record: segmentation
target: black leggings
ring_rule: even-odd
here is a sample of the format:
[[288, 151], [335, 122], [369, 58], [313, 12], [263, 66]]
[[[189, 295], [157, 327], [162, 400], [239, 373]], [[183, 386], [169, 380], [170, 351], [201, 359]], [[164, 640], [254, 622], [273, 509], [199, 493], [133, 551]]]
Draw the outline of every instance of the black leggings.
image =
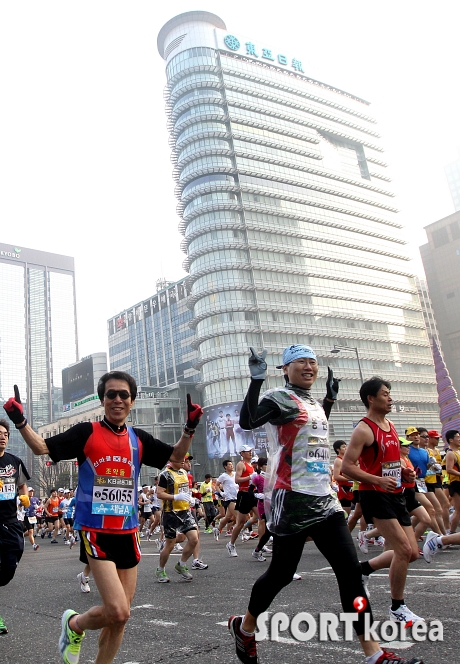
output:
[[[269, 568], [255, 583], [252, 590], [248, 610], [252, 616], [257, 617], [268, 609], [277, 594], [292, 581], [302, 554], [306, 538], [311, 537], [319, 550], [331, 565], [337, 579], [343, 610], [348, 613], [357, 613], [352, 603], [357, 596], [366, 597], [363, 585], [361, 566], [358, 560], [355, 547], [345, 519], [342, 512], [337, 512], [326, 519], [307, 528], [293, 535], [283, 536], [273, 535], [273, 554]], [[352, 624], [358, 636], [364, 634], [364, 613], [370, 613], [370, 624], [372, 624], [372, 615], [369, 602], [366, 609], [358, 614], [360, 619]]]

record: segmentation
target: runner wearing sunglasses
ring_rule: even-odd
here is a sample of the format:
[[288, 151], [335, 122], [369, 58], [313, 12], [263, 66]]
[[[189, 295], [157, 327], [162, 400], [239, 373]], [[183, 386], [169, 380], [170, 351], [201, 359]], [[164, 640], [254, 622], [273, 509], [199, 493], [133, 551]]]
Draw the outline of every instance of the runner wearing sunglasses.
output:
[[63, 613], [59, 649], [65, 664], [78, 664], [81, 644], [86, 630], [101, 630], [98, 653], [94, 664], [111, 664], [119, 649], [135, 591], [140, 553], [138, 530], [137, 489], [141, 464], [162, 468], [168, 460], [183, 461], [202, 413], [201, 406], [191, 403], [191, 397], [187, 394], [187, 420], [182, 436], [174, 446], [167, 445], [141, 429], [129, 427], [125, 424], [137, 394], [137, 383], [128, 373], [113, 370], [101, 377], [97, 392], [106, 413], [102, 422], [80, 423], [66, 431], [45, 441], [29, 426], [24, 416], [18, 389], [15, 385], [15, 397], [9, 399], [3, 407], [35, 455], [48, 454], [54, 462], [77, 458], [79, 466], [75, 519], [81, 526], [80, 560], [84, 565], [88, 564], [101, 597], [102, 605], [93, 607], [81, 615], [70, 609]]

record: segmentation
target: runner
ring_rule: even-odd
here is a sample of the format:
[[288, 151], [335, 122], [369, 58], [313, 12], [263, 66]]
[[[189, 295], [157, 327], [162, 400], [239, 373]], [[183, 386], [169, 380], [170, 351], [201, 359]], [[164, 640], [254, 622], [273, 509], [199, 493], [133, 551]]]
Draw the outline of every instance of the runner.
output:
[[248, 445], [243, 445], [240, 450], [241, 461], [239, 461], [236, 467], [236, 472], [234, 480], [239, 487], [235, 508], [237, 519], [232, 532], [231, 541], [227, 543], [226, 547], [228, 552], [231, 557], [237, 557], [237, 555], [235, 543], [248, 518], [249, 512], [255, 507], [256, 501], [252, 492], [249, 492], [250, 478], [253, 472], [253, 468], [250, 462], [252, 456], [253, 448]]
[[[327, 383], [327, 394], [322, 407], [311, 395], [311, 389], [317, 377], [318, 367], [315, 353], [309, 346], [293, 345], [284, 350], [282, 368], [287, 381], [285, 387], [267, 391], [258, 405], [259, 393], [266, 374], [265, 350], [259, 357], [252, 347], [249, 364], [252, 380], [241, 411], [240, 424], [245, 429], [255, 428], [265, 424], [271, 445], [270, 466], [266, 476], [265, 505], [270, 507], [267, 526], [273, 534], [273, 556], [268, 570], [258, 579], [253, 587], [246, 616], [230, 616], [229, 628], [235, 639], [237, 657], [245, 664], [257, 664], [258, 660], [254, 632], [258, 615], [266, 611], [280, 590], [291, 582], [302, 553], [307, 537], [311, 537], [334, 570], [338, 583], [344, 612], [355, 612], [353, 605], [354, 598], [364, 595], [361, 570], [354, 545], [339, 502], [331, 495], [329, 465], [328, 416], [337, 395], [339, 385], [329, 368]], [[364, 641], [364, 617], [367, 613], [373, 622], [369, 604], [359, 615], [354, 625], [366, 657], [367, 664], [407, 664], [405, 659], [381, 650], [377, 641]], [[421, 659], [412, 659], [409, 664], [421, 664]]]
[[238, 486], [235, 482], [235, 475], [232, 461], [227, 459], [223, 461], [224, 472], [217, 479], [217, 484], [223, 493], [224, 497], [223, 505], [226, 511], [225, 516], [219, 523], [219, 526], [213, 529], [214, 536], [217, 542], [225, 526], [229, 527], [229, 524], [234, 524], [236, 520], [235, 511], [235, 507], [238, 491]]
[[[24, 551], [24, 545], [23, 528], [17, 517], [17, 499], [18, 493], [21, 504], [27, 508], [30, 503], [28, 495], [27, 481], [30, 477], [24, 464], [20, 458], [6, 451], [9, 439], [10, 426], [6, 420], [0, 418], [0, 587], [6, 586], [13, 578]], [[0, 615], [0, 635], [8, 634], [8, 630], [2, 617]]]
[[451, 429], [447, 431], [445, 435], [448, 447], [445, 459], [449, 485], [449, 492], [454, 510], [451, 521], [451, 534], [455, 533], [460, 521], [460, 431]]
[[102, 422], [86, 422], [77, 424], [63, 433], [45, 440], [31, 429], [24, 416], [17, 385], [14, 396], [3, 406], [11, 420], [18, 426], [25, 441], [36, 455], [49, 454], [53, 462], [78, 457], [79, 467], [75, 520], [82, 528], [80, 558], [83, 564], [89, 563], [93, 577], [101, 597], [102, 605], [93, 607], [81, 615], [68, 609], [63, 615], [59, 649], [65, 664], [78, 664], [81, 645], [86, 630], [101, 630], [95, 664], [108, 664], [112, 662], [120, 646], [136, 587], [137, 567], [140, 557], [136, 493], [141, 463], [162, 468], [169, 458], [181, 461], [187, 451], [202, 413], [200, 406], [192, 404], [190, 395], [187, 396], [187, 422], [181, 437], [174, 447], [161, 442], [140, 429], [127, 427], [125, 423], [137, 394], [137, 383], [128, 373], [113, 370], [100, 378], [97, 391], [105, 412]]
[[190, 505], [192, 498], [189, 488], [187, 473], [184, 469], [184, 460], [180, 461], [170, 460], [168, 467], [160, 474], [157, 492], [159, 499], [163, 501], [163, 525], [165, 541], [165, 545], [160, 553], [159, 565], [156, 569], [156, 578], [159, 583], [165, 583], [170, 582], [165, 570], [166, 564], [172, 551], [175, 546], [178, 533], [185, 535], [187, 543], [183, 549], [180, 560], [174, 567], [175, 571], [186, 581], [191, 581], [193, 577], [188, 570], [187, 562], [198, 542], [197, 524], [190, 510]]
[[25, 510], [24, 525], [24, 535], [28, 537], [29, 541], [32, 546], [34, 551], [38, 551], [40, 545], [35, 543], [34, 534], [34, 529], [37, 522], [36, 510], [40, 502], [39, 499], [34, 496], [34, 489], [31, 487], [29, 487], [28, 492], [30, 504]]
[[[51, 533], [52, 535], [51, 544], [57, 544], [58, 542], [57, 538], [59, 529], [59, 505], [60, 501], [58, 497], [58, 492], [56, 488], [51, 488], [49, 496], [44, 505], [44, 509], [47, 526], [48, 538], [51, 538]], [[44, 539], [45, 533], [42, 533], [41, 537]]]
[[[404, 599], [404, 589], [409, 562], [419, 559], [419, 551], [403, 495], [402, 478], [406, 481], [413, 481], [413, 471], [409, 468], [401, 468], [399, 439], [393, 424], [385, 417], [392, 411], [391, 384], [379, 377], [373, 377], [363, 383], [360, 389], [360, 397], [368, 411], [367, 417], [362, 418], [354, 430], [342, 463], [342, 473], [360, 481], [360, 498], [363, 514], [367, 523], [373, 523], [385, 539], [386, 548], [393, 551], [389, 574], [392, 604], [390, 608], [390, 619], [408, 624], [422, 619], [407, 608]], [[355, 465], [359, 459], [359, 468]]]

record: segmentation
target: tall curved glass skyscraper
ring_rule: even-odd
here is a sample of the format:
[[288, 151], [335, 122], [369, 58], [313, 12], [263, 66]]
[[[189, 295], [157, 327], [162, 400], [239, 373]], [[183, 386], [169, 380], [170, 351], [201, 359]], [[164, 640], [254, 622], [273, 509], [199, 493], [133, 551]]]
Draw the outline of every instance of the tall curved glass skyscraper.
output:
[[[292, 343], [310, 343], [318, 353], [324, 377], [327, 363], [343, 378], [339, 411], [351, 421], [359, 406], [360, 364], [364, 378], [380, 373], [393, 382], [399, 411], [418, 411], [417, 422], [437, 423], [436, 390], [432, 359], [416, 287], [402, 238], [378, 130], [365, 100], [309, 77], [298, 51], [228, 32], [222, 19], [208, 12], [195, 11], [176, 16], [159, 31], [158, 50], [166, 62], [167, 85], [165, 94], [183, 243], [191, 288], [192, 324], [195, 329], [205, 407], [243, 398], [248, 385], [248, 346], [268, 349], [270, 368], [280, 363], [282, 348]], [[271, 368], [268, 385], [280, 384]], [[330, 352], [335, 346], [347, 347], [335, 355]]]

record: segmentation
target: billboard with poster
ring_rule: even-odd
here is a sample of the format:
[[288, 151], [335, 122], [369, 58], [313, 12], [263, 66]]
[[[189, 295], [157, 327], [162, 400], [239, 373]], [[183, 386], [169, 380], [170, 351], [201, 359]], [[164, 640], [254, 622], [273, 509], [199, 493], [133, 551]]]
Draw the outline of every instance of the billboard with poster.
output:
[[62, 396], [64, 405], [72, 402], [94, 393], [94, 385], [93, 358], [90, 356], [73, 365], [62, 370]]
[[239, 450], [243, 444], [248, 444], [253, 447], [257, 455], [267, 456], [268, 450], [267, 436], [264, 427], [248, 431], [242, 429], [239, 424], [239, 416], [243, 402], [238, 400], [204, 408], [204, 415], [202, 419], [206, 429], [206, 442], [208, 458], [213, 459], [218, 459], [239, 457]]

